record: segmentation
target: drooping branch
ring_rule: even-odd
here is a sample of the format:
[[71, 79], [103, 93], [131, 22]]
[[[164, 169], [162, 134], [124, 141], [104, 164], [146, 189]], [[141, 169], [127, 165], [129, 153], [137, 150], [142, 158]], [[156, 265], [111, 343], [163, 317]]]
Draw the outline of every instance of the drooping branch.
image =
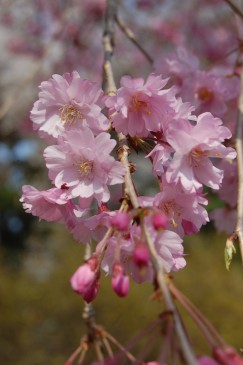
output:
[[[243, 143], [242, 139], [243, 127], [243, 74], [242, 55], [240, 52], [238, 61], [238, 65], [240, 68], [240, 93], [238, 103], [238, 113], [236, 133], [236, 146], [237, 156], [238, 178], [238, 188], [237, 209], [237, 222], [235, 232], [238, 238], [242, 263], [243, 265]], [[242, 37], [242, 33], [241, 29], [243, 16], [240, 9], [242, 8], [242, 1], [239, 1], [239, 6], [240, 6], [239, 10], [240, 14], [236, 11], [234, 12], [237, 14], [236, 19], [238, 34], [239, 39], [243, 38]]]
[[[186, 361], [188, 365], [197, 365], [198, 363], [186, 335], [167, 283], [164, 269], [161, 261], [159, 258], [154, 245], [144, 221], [141, 222], [141, 223], [149, 249], [153, 266], [156, 274], [156, 278], [160, 289], [164, 297], [166, 309], [172, 312], [175, 323], [175, 329]], [[107, 0], [107, 5], [105, 17], [105, 21], [103, 38], [104, 54], [104, 68], [107, 94], [111, 95], [116, 92], [116, 88], [112, 68], [111, 60], [113, 52], [114, 40], [114, 25], [117, 9], [115, 5], [116, 0]], [[119, 142], [118, 157], [125, 169], [125, 193], [129, 199], [134, 209], [139, 208], [139, 204], [131, 176], [128, 158], [130, 152], [126, 138], [122, 133], [118, 133], [118, 138]]]
[[138, 41], [135, 36], [131, 29], [130, 29], [127, 27], [125, 25], [117, 15], [116, 13], [115, 18], [115, 20], [117, 24], [121, 30], [126, 36], [139, 50], [145, 57], [152, 66], [154, 62], [152, 58], [149, 54]]
[[111, 0], [107, 0], [107, 5], [105, 15], [104, 27], [103, 36], [104, 60], [103, 69], [103, 87], [107, 92], [108, 96], [116, 93], [116, 87], [114, 77], [111, 65], [111, 59], [113, 54], [114, 42], [115, 20], [115, 16], [117, 9], [116, 1]]
[[242, 262], [243, 264], [243, 146], [242, 142], [243, 122], [243, 69], [241, 72], [241, 88], [239, 102], [239, 108], [237, 124], [236, 145], [237, 156], [238, 176], [238, 190], [237, 211], [237, 220], [236, 231], [238, 238], [241, 255]]
[[243, 19], [243, 14], [241, 10], [230, 0], [225, 0], [225, 1], [229, 6], [232, 10], [232, 11]]

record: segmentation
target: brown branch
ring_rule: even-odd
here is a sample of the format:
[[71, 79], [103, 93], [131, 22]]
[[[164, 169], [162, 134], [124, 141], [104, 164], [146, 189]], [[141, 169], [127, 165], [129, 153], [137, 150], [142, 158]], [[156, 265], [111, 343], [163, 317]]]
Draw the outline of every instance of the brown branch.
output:
[[[181, 346], [183, 353], [188, 365], [197, 365], [198, 363], [185, 333], [179, 316], [171, 294], [168, 287], [164, 273], [164, 269], [161, 261], [157, 253], [153, 242], [150, 236], [146, 226], [143, 221], [143, 228], [144, 232], [150, 252], [153, 266], [156, 273], [157, 282], [165, 300], [165, 304], [167, 309], [172, 312], [175, 323], [175, 327]], [[105, 21], [103, 38], [104, 54], [104, 68], [105, 76], [102, 80], [106, 80], [106, 89], [109, 96], [116, 92], [116, 88], [112, 69], [111, 60], [113, 52], [114, 40], [114, 23], [117, 9], [115, 4], [117, 0], [107, 0], [107, 5], [105, 17]], [[130, 153], [126, 138], [122, 133], [118, 133], [118, 138], [119, 142], [118, 157], [125, 169], [125, 193], [131, 202], [134, 209], [139, 208], [139, 204], [132, 180], [129, 165], [128, 156]]]
[[156, 273], [156, 278], [160, 289], [163, 295], [166, 307], [166, 308], [172, 312], [175, 323], [175, 329], [181, 345], [182, 350], [188, 365], [197, 365], [198, 363], [186, 335], [183, 327], [176, 307], [171, 294], [169, 290], [165, 275], [164, 269], [161, 261], [157, 253], [153, 242], [147, 228], [145, 224], [143, 224], [143, 228], [145, 236], [149, 249], [152, 263]]
[[[241, 70], [240, 75], [240, 93], [238, 103], [238, 113], [236, 133], [236, 148], [237, 156], [238, 178], [238, 188], [237, 209], [237, 222], [235, 231], [237, 235], [239, 243], [241, 258], [243, 265], [243, 144], [242, 140], [243, 124], [243, 59], [242, 54], [239, 54], [238, 64], [239, 64]], [[236, 17], [236, 19], [238, 34], [239, 39], [241, 39], [241, 25], [240, 19]], [[239, 6], [240, 4], [242, 8], [242, 1], [239, 1]], [[242, 17], [243, 20], [243, 14]]]
[[133, 34], [132, 30], [125, 26], [123, 22], [121, 20], [116, 14], [115, 16], [115, 20], [117, 24], [121, 30], [126, 36], [139, 50], [145, 57], [152, 66], [154, 62], [152, 58], [148, 53], [137, 40], [135, 37], [134, 32]]
[[81, 351], [82, 350], [81, 347], [78, 347], [71, 355], [65, 363], [64, 365], [72, 365], [74, 361], [77, 357]]
[[236, 14], [243, 19], [243, 14], [239, 8], [230, 0], [224, 0], [229, 6], [235, 14]]
[[171, 281], [169, 283], [169, 288], [175, 297], [183, 306], [190, 315], [206, 338], [213, 348], [214, 345], [215, 347], [215, 342], [213, 338], [214, 337], [218, 342], [221, 346], [226, 346], [225, 342], [210, 322], [204, 316], [197, 308]]
[[238, 172], [238, 189], [237, 212], [237, 220], [236, 231], [238, 238], [241, 256], [242, 263], [243, 265], [243, 153], [242, 136], [243, 128], [242, 124], [243, 122], [243, 69], [241, 72], [241, 88], [239, 102], [239, 108], [237, 124], [236, 141], [237, 160]]
[[121, 350], [132, 363], [137, 363], [137, 359], [124, 347], [115, 339], [112, 335], [105, 331], [103, 331], [103, 336], [104, 336], [111, 341], [110, 342], [114, 344], [120, 350]]
[[107, 3], [105, 15], [105, 19], [103, 37], [104, 58], [103, 71], [103, 89], [106, 90], [108, 95], [116, 94], [116, 87], [113, 73], [111, 65], [111, 59], [113, 54], [114, 42], [115, 15], [117, 11], [116, 1], [112, 0], [107, 0]]

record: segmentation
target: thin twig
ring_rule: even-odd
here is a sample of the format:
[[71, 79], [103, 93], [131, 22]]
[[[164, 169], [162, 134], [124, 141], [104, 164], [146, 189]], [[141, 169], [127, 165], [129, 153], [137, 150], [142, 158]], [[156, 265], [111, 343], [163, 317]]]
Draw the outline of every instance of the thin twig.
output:
[[81, 352], [82, 348], [80, 347], [78, 347], [72, 354], [67, 361], [66, 361], [64, 365], [72, 365], [74, 361], [80, 352]]
[[114, 355], [111, 347], [109, 342], [106, 337], [102, 337], [102, 340], [105, 348], [107, 352], [109, 357], [112, 358], [114, 357]]
[[239, 8], [230, 0], [224, 0], [229, 6], [233, 11], [233, 12], [239, 16], [243, 19], [243, 14]]
[[137, 361], [137, 359], [123, 346], [111, 335], [108, 332], [104, 331], [103, 334], [106, 338], [110, 340], [110, 342], [111, 342], [124, 353], [127, 357], [132, 363], [136, 363]]
[[108, 95], [116, 94], [116, 87], [112, 70], [111, 63], [111, 59], [113, 54], [114, 42], [114, 29], [115, 15], [117, 11], [116, 1], [111, 0], [107, 0], [107, 3], [105, 15], [105, 19], [103, 37], [104, 58], [103, 71], [103, 89], [107, 90]]
[[101, 345], [99, 341], [99, 340], [96, 339], [94, 342], [95, 350], [97, 355], [97, 359], [101, 362], [103, 363], [104, 361], [104, 356], [101, 349]]
[[87, 349], [85, 348], [83, 348], [81, 353], [80, 354], [77, 365], [82, 365], [86, 355], [87, 351]]
[[[209, 333], [210, 335], [210, 340], [212, 340], [212, 335], [216, 339], [221, 346], [226, 346], [225, 342], [222, 338], [218, 333], [214, 327], [207, 319], [187, 297], [170, 281], [169, 286], [169, 288], [175, 297], [183, 306], [188, 312], [198, 326], [204, 334], [207, 339], [209, 339], [207, 334]], [[211, 345], [215, 345], [215, 343], [211, 341]], [[207, 330], [203, 330], [202, 326]]]
[[176, 307], [168, 287], [168, 285], [165, 277], [164, 270], [162, 263], [156, 251], [154, 244], [148, 231], [147, 226], [143, 223], [143, 228], [145, 236], [149, 249], [152, 263], [156, 273], [156, 278], [160, 289], [163, 295], [165, 302], [166, 308], [172, 312], [175, 323], [175, 329], [181, 345], [182, 350], [188, 365], [194, 365], [198, 364], [198, 363], [186, 336]]
[[117, 24], [121, 30], [127, 37], [140, 51], [145, 57], [152, 66], [154, 62], [152, 58], [148, 53], [137, 40], [135, 37], [134, 32], [133, 34], [132, 30], [125, 26], [123, 22], [121, 20], [116, 14], [115, 16], [115, 20]]

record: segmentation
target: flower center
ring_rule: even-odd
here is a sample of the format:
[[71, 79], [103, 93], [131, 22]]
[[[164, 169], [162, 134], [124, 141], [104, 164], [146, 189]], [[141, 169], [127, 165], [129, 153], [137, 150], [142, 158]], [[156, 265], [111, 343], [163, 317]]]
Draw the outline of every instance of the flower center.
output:
[[77, 171], [80, 173], [82, 177], [87, 177], [92, 173], [94, 165], [93, 161], [88, 161], [90, 160], [85, 161], [81, 160], [79, 162], [78, 160], [75, 164]]
[[67, 104], [62, 107], [62, 108], [58, 109], [60, 110], [60, 114], [61, 120], [65, 122], [66, 123], [72, 124], [79, 120], [81, 120], [84, 118], [79, 108], [71, 104]]
[[194, 148], [190, 153], [189, 158], [189, 162], [190, 166], [197, 167], [199, 166], [203, 158], [203, 157], [208, 156], [208, 152], [207, 151], [203, 151], [199, 148]]
[[175, 201], [175, 200], [172, 199], [165, 202], [161, 202], [159, 205], [159, 208], [164, 212], [167, 217], [171, 219], [173, 225], [175, 228], [179, 225], [175, 222], [177, 221], [181, 214], [181, 211]]
[[212, 91], [211, 91], [206, 87], [202, 87], [198, 89], [197, 94], [198, 99], [199, 99], [203, 102], [208, 102], [212, 101], [213, 97], [214, 96]]
[[149, 110], [147, 102], [139, 100], [139, 95], [134, 95], [133, 94], [132, 99], [129, 104], [129, 112], [143, 112], [150, 116], [151, 112], [150, 110]]

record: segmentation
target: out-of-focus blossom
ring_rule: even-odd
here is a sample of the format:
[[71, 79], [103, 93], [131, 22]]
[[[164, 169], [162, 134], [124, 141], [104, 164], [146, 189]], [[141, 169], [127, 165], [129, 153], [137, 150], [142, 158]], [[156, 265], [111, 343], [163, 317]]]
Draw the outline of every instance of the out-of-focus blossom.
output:
[[225, 147], [221, 142], [231, 137], [231, 134], [227, 127], [222, 126], [222, 122], [219, 118], [215, 118], [209, 113], [203, 113], [198, 117], [197, 124], [193, 126], [183, 120], [178, 121], [174, 123], [168, 128], [166, 138], [175, 151], [173, 159], [168, 168], [166, 174], [167, 181], [170, 183], [180, 183], [183, 188], [186, 192], [195, 192], [203, 186], [203, 184], [214, 189], [219, 189], [221, 183], [223, 178], [223, 171], [215, 167], [209, 158], [225, 158], [234, 159], [236, 155], [235, 151], [229, 147]]
[[213, 358], [206, 356], [202, 356], [198, 358], [197, 359], [198, 363], [201, 365], [218, 365], [220, 364], [213, 359]]
[[186, 79], [184, 83], [181, 91], [181, 95], [184, 101], [190, 101], [194, 106], [195, 104], [197, 114], [200, 114], [204, 112], [210, 112], [214, 115], [218, 117], [222, 117], [226, 113], [227, 109], [227, 102], [233, 99], [237, 99], [239, 95], [240, 85], [238, 77], [227, 77], [220, 75], [214, 74], [213, 71], [208, 72], [204, 71], [198, 71], [191, 77]]
[[216, 229], [220, 232], [226, 232], [227, 234], [231, 234], [234, 230], [236, 226], [237, 218], [237, 213], [236, 209], [233, 209], [229, 207], [222, 207], [224, 208], [220, 208], [213, 210], [210, 214], [210, 218], [213, 219]]
[[237, 164], [236, 160], [232, 161], [224, 160], [222, 160], [219, 166], [224, 172], [224, 176], [220, 190], [218, 192], [219, 197], [224, 201], [231, 207], [235, 207], [237, 203], [238, 185], [238, 179]]

